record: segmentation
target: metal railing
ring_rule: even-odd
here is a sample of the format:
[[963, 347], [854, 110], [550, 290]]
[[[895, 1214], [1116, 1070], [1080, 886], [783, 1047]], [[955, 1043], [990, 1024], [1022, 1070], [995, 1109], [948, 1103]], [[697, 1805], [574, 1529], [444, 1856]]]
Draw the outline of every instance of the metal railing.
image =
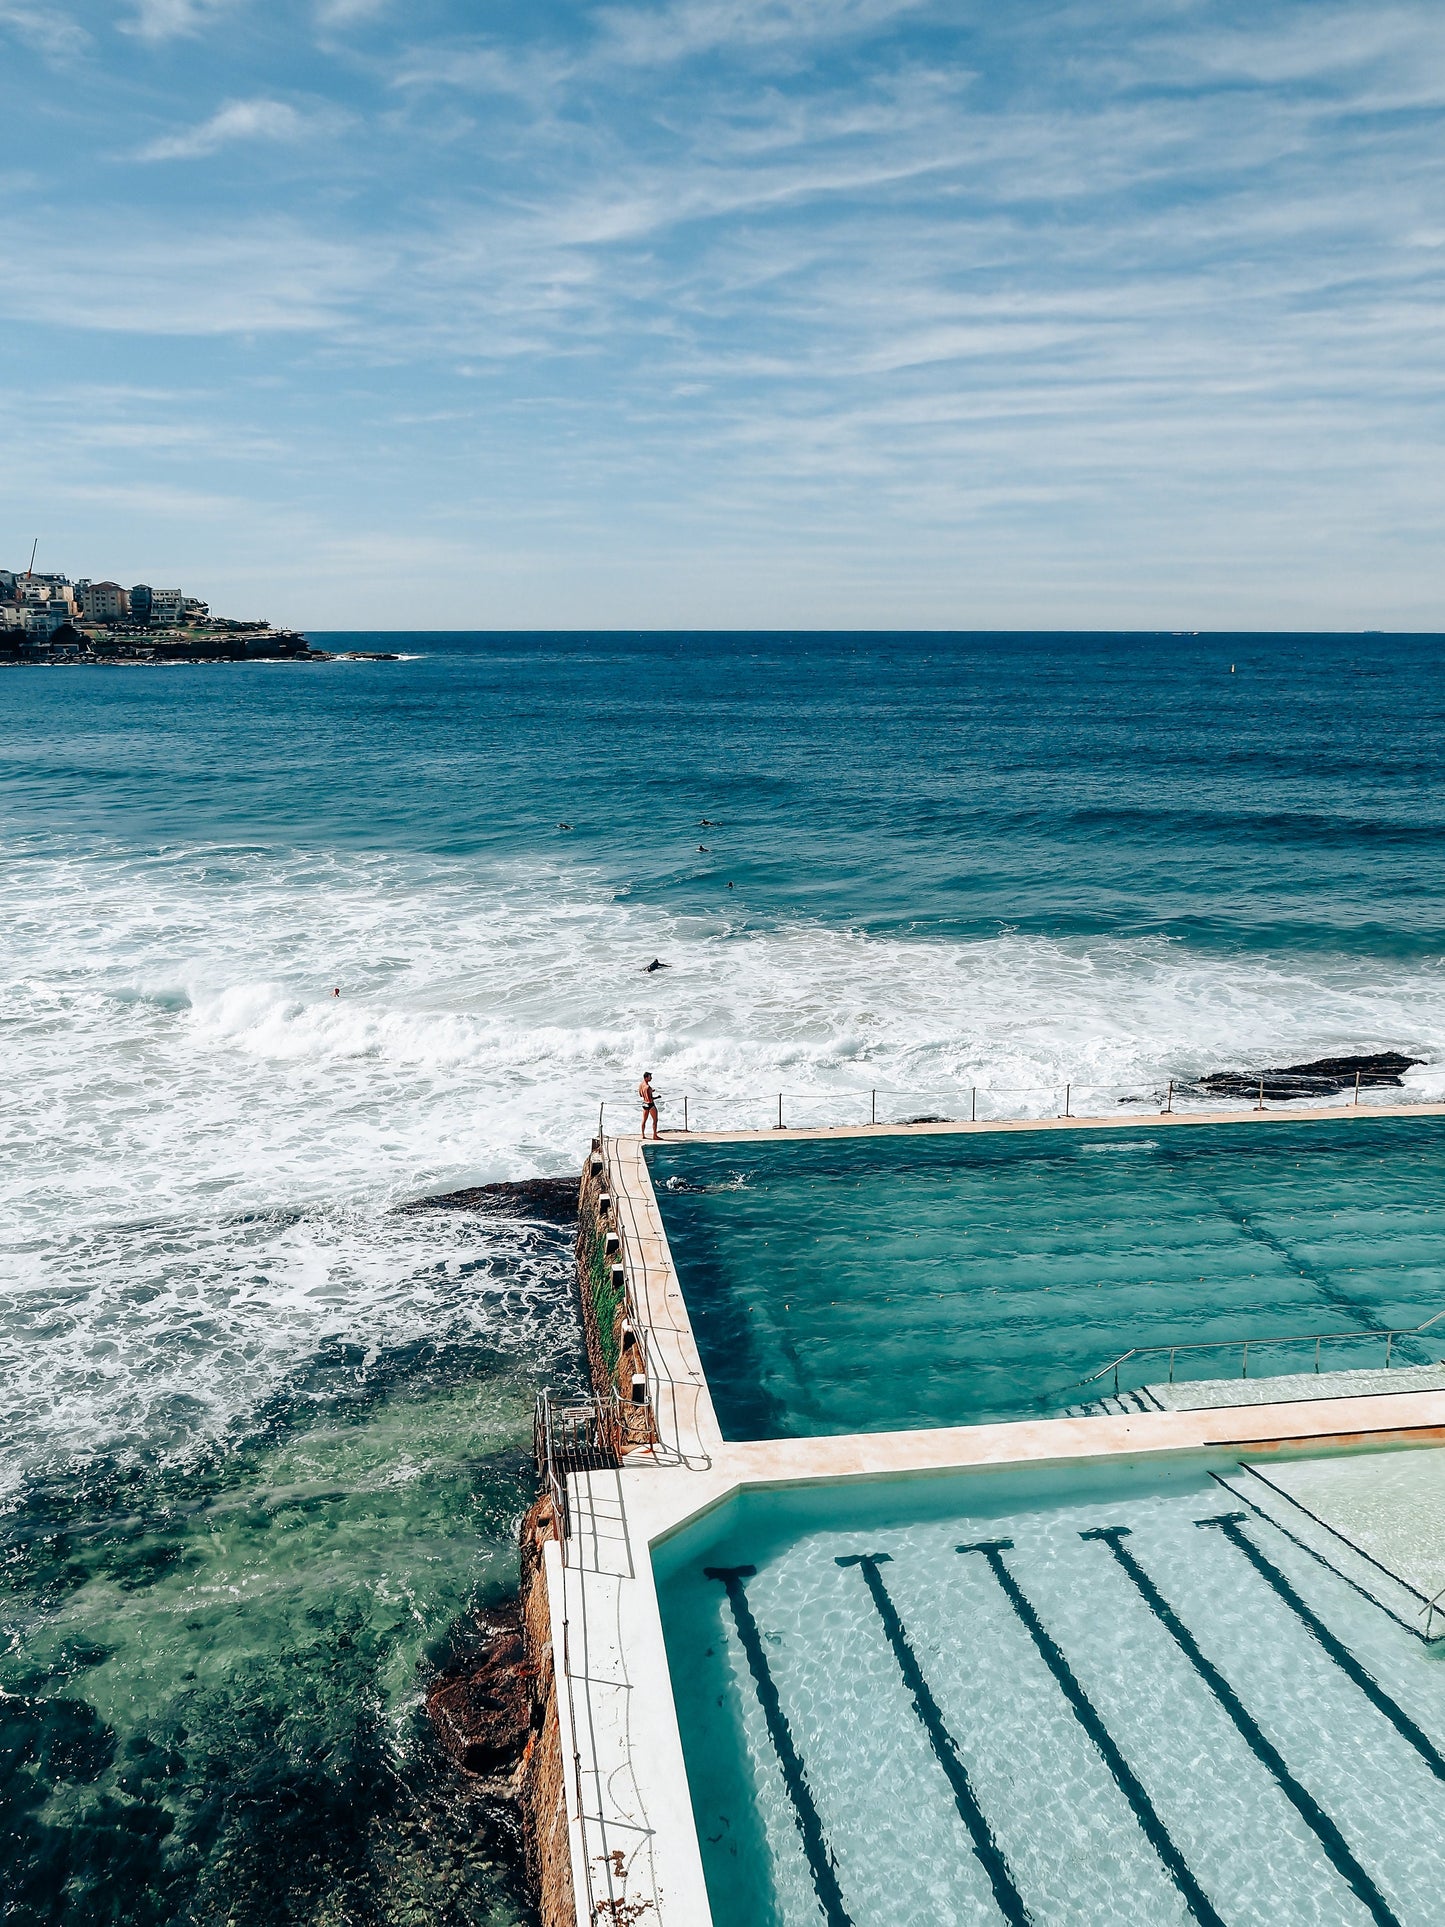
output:
[[1396, 1342], [1416, 1338], [1445, 1319], [1445, 1309], [1415, 1327], [1378, 1331], [1317, 1333], [1276, 1337], [1196, 1342], [1181, 1345], [1133, 1347], [1086, 1377], [1066, 1387], [1064, 1391], [1081, 1389], [1111, 1377], [1113, 1393], [1120, 1392], [1119, 1371], [1131, 1361], [1167, 1357], [1169, 1362], [1167, 1383], [1175, 1383], [1176, 1359], [1182, 1355], [1240, 1352], [1241, 1356], [1241, 1377], [1248, 1378], [1249, 1351], [1288, 1346], [1313, 1346], [1313, 1373], [1320, 1373], [1321, 1347], [1385, 1341], [1383, 1369], [1389, 1370]]
[[[770, 1092], [753, 1097], [692, 1091], [659, 1095], [668, 1132], [846, 1127], [933, 1123], [994, 1122], [1116, 1114], [1127, 1107], [1145, 1115], [1206, 1110], [1251, 1112], [1334, 1099], [1340, 1108], [1368, 1107], [1371, 1102], [1430, 1105], [1440, 1100], [1375, 1075], [1356, 1072], [1354, 1078], [1269, 1072], [1231, 1080], [1233, 1089], [1207, 1089], [1201, 1079], [1167, 1079], [1162, 1087], [1077, 1080], [1018, 1087], [962, 1085], [917, 1088], [879, 1087]], [[605, 1100], [599, 1107], [599, 1135], [607, 1101], [615, 1115], [641, 1111], [636, 1100], [624, 1097]]]
[[547, 1389], [538, 1392], [534, 1412], [534, 1456], [539, 1474], [552, 1501], [560, 1540], [565, 1542], [572, 1531], [566, 1478], [572, 1473], [614, 1469], [620, 1462], [620, 1422], [615, 1391], [610, 1401], [596, 1399], [555, 1404]]

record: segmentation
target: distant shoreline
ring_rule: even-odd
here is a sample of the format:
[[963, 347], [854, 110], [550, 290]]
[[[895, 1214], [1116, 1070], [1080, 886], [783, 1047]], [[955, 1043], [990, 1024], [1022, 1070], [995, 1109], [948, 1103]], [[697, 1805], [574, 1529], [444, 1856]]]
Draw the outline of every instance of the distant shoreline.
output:
[[254, 636], [202, 638], [97, 648], [91, 639], [79, 645], [0, 651], [0, 665], [19, 667], [138, 667], [337, 662], [342, 661], [395, 662], [403, 659], [398, 651], [331, 651], [313, 648], [305, 637], [291, 632]]

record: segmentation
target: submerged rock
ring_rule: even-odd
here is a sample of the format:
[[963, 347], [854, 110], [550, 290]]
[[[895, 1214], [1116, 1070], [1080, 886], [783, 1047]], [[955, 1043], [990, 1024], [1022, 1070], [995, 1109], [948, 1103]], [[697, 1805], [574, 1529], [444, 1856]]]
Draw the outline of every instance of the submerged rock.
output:
[[577, 1208], [577, 1182], [573, 1177], [491, 1183], [405, 1202], [396, 1208], [401, 1212], [412, 1213], [433, 1210], [451, 1210], [537, 1218], [560, 1224], [568, 1224], [575, 1220]]
[[531, 1709], [526, 1685], [525, 1654], [519, 1602], [491, 1612], [484, 1629], [489, 1636], [480, 1665], [440, 1679], [427, 1694], [428, 1713], [443, 1749], [466, 1771], [489, 1780], [511, 1773], [521, 1760], [531, 1729]]
[[1216, 1072], [1181, 1085], [1179, 1089], [1224, 1096], [1258, 1096], [1262, 1082], [1265, 1098], [1285, 1098], [1335, 1094], [1355, 1089], [1357, 1077], [1360, 1087], [1400, 1086], [1404, 1072], [1426, 1060], [1391, 1051], [1372, 1054], [1327, 1057], [1305, 1063], [1250, 1072]]

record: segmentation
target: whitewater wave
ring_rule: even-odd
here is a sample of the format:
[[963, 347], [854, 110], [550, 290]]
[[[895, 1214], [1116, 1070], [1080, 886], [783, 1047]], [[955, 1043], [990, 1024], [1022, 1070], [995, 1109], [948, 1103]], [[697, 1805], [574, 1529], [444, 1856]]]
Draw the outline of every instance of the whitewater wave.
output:
[[8, 1071], [0, 1112], [0, 1369], [26, 1383], [7, 1437], [13, 1445], [150, 1437], [153, 1446], [215, 1430], [318, 1344], [340, 1336], [381, 1347], [457, 1321], [498, 1336], [534, 1326], [509, 1296], [526, 1272], [528, 1235], [474, 1222], [398, 1221], [388, 1207], [425, 1192], [573, 1171], [602, 1106], [631, 1124], [639, 1072], [652, 1069], [670, 1121], [687, 1093], [693, 1124], [770, 1122], [776, 1093], [807, 1094], [819, 1121], [857, 1113], [867, 1091], [897, 1092], [904, 1107], [960, 1114], [971, 1089], [1014, 1094], [1014, 1114], [1051, 1114], [1067, 1080], [1078, 1108], [1116, 1109], [1118, 1097], [1226, 1065], [1298, 1061], [1336, 1051], [1399, 1048], [1430, 1061], [1407, 1078], [1415, 1095], [1445, 1097], [1445, 972], [1436, 964], [1371, 964], [1357, 957], [1220, 956], [1157, 937], [1059, 940], [1007, 931], [982, 941], [870, 935], [799, 921], [765, 927], [670, 913], [616, 895], [585, 867], [353, 854], [285, 855], [230, 847], [205, 850], [13, 852], [0, 877], [10, 974], [2, 1020]]

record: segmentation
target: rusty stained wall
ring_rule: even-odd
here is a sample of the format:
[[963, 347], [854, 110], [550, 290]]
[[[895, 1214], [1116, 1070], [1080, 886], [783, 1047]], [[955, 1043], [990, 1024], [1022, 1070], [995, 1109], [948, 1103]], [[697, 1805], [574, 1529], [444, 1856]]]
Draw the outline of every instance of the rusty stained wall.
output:
[[569, 1841], [565, 1773], [549, 1609], [542, 1546], [556, 1534], [551, 1497], [545, 1494], [530, 1508], [521, 1528], [521, 1586], [524, 1662], [532, 1713], [532, 1732], [522, 1764], [519, 1791], [528, 1880], [544, 1927], [578, 1927]]

